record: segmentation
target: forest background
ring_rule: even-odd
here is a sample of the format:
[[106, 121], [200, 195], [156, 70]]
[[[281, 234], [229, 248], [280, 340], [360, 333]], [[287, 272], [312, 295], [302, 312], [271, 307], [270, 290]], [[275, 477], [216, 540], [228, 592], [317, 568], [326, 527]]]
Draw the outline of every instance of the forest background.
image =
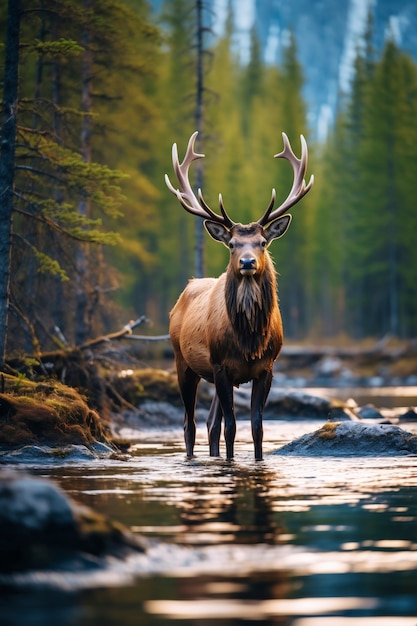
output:
[[[164, 185], [164, 173], [172, 173], [171, 146], [177, 141], [181, 158], [189, 137], [196, 127], [197, 38], [196, 1], [188, 0], [165, 1], [156, 22], [144, 0], [20, 0], [18, 31], [18, 94], [12, 104], [7, 99], [7, 45], [0, 48], [5, 80], [3, 84], [3, 132], [12, 117], [16, 123], [11, 204], [9, 301], [0, 305], [9, 309], [6, 354], [36, 353], [64, 345], [77, 345], [143, 314], [153, 321], [152, 333], [167, 332], [169, 311], [189, 278], [195, 274], [195, 219], [186, 213]], [[281, 131], [285, 131], [299, 156], [301, 132], [309, 145], [309, 175], [315, 173], [315, 187], [292, 212], [294, 218], [287, 235], [270, 246], [279, 274], [279, 296], [287, 339], [301, 341], [346, 336], [353, 339], [391, 335], [405, 339], [417, 334], [417, 268], [415, 179], [417, 168], [417, 65], [388, 37], [383, 52], [375, 53], [371, 15], [355, 60], [351, 92], [340, 95], [336, 121], [324, 144], [313, 139], [302, 94], [304, 78], [297, 56], [297, 40], [291, 35], [280, 66], [264, 64], [256, 31], [252, 32], [250, 60], [242, 66], [232, 47], [234, 16], [230, 8], [224, 34], [216, 39], [203, 28], [203, 130], [199, 149], [204, 153], [203, 188], [205, 200], [215, 209], [220, 191], [228, 212], [235, 221], [247, 222], [258, 219], [267, 206], [274, 186], [279, 200], [287, 196], [293, 180], [290, 166], [272, 156], [283, 149]], [[217, 276], [226, 268], [228, 250], [206, 237], [204, 241], [204, 274]], [[13, 2], [0, 10], [1, 42], [6, 42]], [[0, 180], [0, 221], [5, 225], [7, 189]], [[3, 231], [0, 227], [0, 264], [9, 265]]]

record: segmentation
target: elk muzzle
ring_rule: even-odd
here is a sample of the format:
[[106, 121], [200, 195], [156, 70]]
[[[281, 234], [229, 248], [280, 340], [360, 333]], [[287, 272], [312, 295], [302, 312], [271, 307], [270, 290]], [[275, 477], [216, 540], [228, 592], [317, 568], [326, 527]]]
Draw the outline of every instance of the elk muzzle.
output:
[[244, 257], [239, 260], [239, 270], [241, 275], [250, 275], [250, 276], [255, 274], [257, 269], [257, 265], [256, 258], [252, 257]]

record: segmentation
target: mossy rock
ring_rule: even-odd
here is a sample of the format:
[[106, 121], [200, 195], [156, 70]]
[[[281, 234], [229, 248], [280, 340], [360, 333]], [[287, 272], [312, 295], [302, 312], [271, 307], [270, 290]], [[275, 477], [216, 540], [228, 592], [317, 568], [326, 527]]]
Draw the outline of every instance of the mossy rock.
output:
[[278, 449], [274, 454], [298, 456], [388, 456], [411, 455], [417, 454], [417, 437], [395, 425], [389, 424], [365, 424], [358, 422], [325, 423], [320, 429], [312, 433], [308, 433]]

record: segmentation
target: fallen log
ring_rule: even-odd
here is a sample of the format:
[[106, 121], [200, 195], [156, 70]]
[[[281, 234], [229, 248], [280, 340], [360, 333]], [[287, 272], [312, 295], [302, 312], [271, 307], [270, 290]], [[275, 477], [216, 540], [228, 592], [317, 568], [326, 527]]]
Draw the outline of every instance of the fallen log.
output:
[[337, 357], [343, 359], [354, 359], [360, 357], [364, 358], [369, 357], [377, 357], [395, 359], [405, 356], [417, 356], [417, 340], [412, 340], [399, 344], [389, 344], [392, 339], [391, 335], [387, 335], [369, 346], [358, 344], [348, 346], [334, 345], [298, 345], [284, 344], [279, 357], [285, 357], [310, 357], [317, 360], [326, 357]]

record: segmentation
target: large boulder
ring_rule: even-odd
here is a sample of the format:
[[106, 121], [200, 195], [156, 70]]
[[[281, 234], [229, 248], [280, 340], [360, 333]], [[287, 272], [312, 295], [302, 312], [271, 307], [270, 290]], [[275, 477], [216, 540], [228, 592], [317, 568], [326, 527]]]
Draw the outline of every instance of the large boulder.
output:
[[34, 569], [48, 569], [63, 568], [70, 563], [73, 569], [75, 563], [84, 567], [92, 563], [97, 567], [97, 559], [109, 556], [122, 557], [132, 552], [145, 551], [146, 543], [121, 525], [73, 501], [56, 485], [52, 481], [31, 477], [18, 472], [0, 472], [0, 573], [10, 573]]
[[417, 454], [417, 437], [395, 425], [376, 423], [372, 424], [356, 422], [346, 422], [338, 423], [325, 423], [319, 430], [308, 433], [278, 449], [274, 454], [300, 456], [394, 456], [412, 454]]

